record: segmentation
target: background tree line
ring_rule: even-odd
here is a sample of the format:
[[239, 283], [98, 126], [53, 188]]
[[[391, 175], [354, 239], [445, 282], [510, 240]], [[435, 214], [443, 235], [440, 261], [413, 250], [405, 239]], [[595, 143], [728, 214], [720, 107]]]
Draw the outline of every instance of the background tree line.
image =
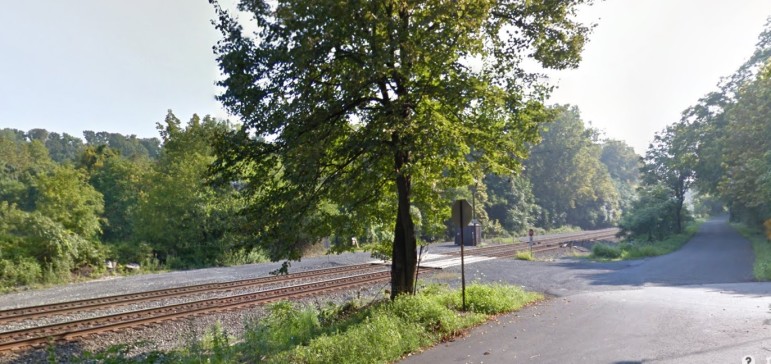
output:
[[[264, 260], [270, 252], [257, 249], [249, 242], [252, 225], [244, 212], [250, 208], [249, 196], [239, 181], [214, 178], [209, 170], [215, 159], [215, 145], [234, 127], [225, 121], [195, 115], [184, 124], [170, 111], [163, 122], [158, 124], [160, 138], [140, 138], [113, 133], [84, 131], [85, 140], [36, 128], [26, 132], [12, 129], [0, 130], [0, 269], [3, 286], [65, 281], [75, 276], [103, 272], [105, 260], [142, 263], [143, 269], [177, 269], [249, 263]], [[598, 131], [585, 127], [576, 107], [556, 106], [551, 109], [554, 121], [540, 132], [542, 143], [532, 145], [522, 173], [506, 176], [491, 174], [480, 176], [476, 185], [445, 191], [439, 204], [448, 205], [456, 198], [475, 198], [478, 217], [488, 237], [520, 236], [529, 228], [553, 229], [568, 226], [589, 229], [610, 226], [617, 222], [623, 208], [631, 203], [640, 158], [623, 142], [600, 139]], [[337, 206], [324, 205], [317, 216], [332, 216], [330, 224], [348, 224], [362, 243], [391, 242], [392, 226], [358, 223]], [[411, 210], [420, 238], [426, 241], [453, 239], [449, 223], [431, 227], [421, 221], [421, 208], [413, 206]], [[346, 249], [351, 236], [331, 235], [338, 249]], [[303, 230], [303, 222], [283, 220], [288, 228]], [[319, 241], [309, 239], [297, 243], [307, 247]]]
[[232, 186], [215, 187], [207, 182], [209, 166], [213, 160], [213, 138], [231, 128], [227, 123], [207, 116], [202, 119], [195, 115], [185, 125], [170, 112], [164, 121], [158, 124], [160, 138], [140, 138], [113, 133], [84, 131], [85, 140], [36, 128], [26, 132], [12, 129], [0, 129], [0, 261], [0, 284], [4, 287], [41, 282], [58, 282], [104, 270], [105, 260], [140, 264], [146, 269], [166, 268], [179, 269], [250, 262], [265, 259], [258, 254], [233, 248], [243, 220], [238, 213], [244, 202]]
[[754, 53], [735, 73], [721, 81], [717, 91], [708, 93], [695, 104], [683, 111], [681, 119], [656, 135], [646, 154], [640, 198], [622, 221], [622, 227], [632, 235], [653, 239], [680, 232], [693, 213], [686, 203], [689, 196], [693, 196], [692, 206], [697, 214], [718, 213], [728, 210], [732, 220], [759, 226], [766, 222], [771, 233], [771, 179], [771, 17], [760, 35]]

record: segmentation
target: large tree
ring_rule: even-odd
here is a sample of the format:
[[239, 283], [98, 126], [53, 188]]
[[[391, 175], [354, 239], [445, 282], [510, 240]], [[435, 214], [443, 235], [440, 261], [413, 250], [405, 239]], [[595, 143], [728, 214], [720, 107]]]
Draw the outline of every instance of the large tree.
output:
[[[214, 187], [208, 184], [207, 172], [214, 159], [212, 140], [230, 128], [228, 124], [208, 116], [201, 118], [195, 114], [185, 126], [170, 110], [163, 123], [157, 124], [163, 141], [163, 148], [160, 156], [152, 171], [141, 176], [145, 185], [145, 191], [137, 191], [139, 200], [136, 210], [129, 217], [133, 219], [135, 236], [141, 241], [148, 241], [161, 258], [172, 268], [185, 268], [207, 266], [222, 263], [223, 255], [229, 251], [237, 237], [238, 225], [243, 222], [233, 211], [239, 207], [234, 188], [229, 185]], [[135, 192], [128, 190], [129, 196]]]
[[532, 148], [531, 155], [527, 161], [525, 173], [529, 178], [538, 204], [542, 207], [541, 226], [549, 228], [570, 224], [589, 229], [608, 226], [616, 222], [618, 216], [619, 197], [608, 170], [600, 160], [601, 148], [597, 141], [597, 132], [593, 129], [585, 127], [577, 107], [566, 105], [558, 105], [553, 108], [558, 112], [556, 121], [543, 130], [542, 135], [543, 141]]
[[698, 140], [693, 137], [696, 130], [693, 125], [684, 120], [678, 123], [668, 126], [662, 131], [656, 134], [644, 158], [645, 164], [643, 168], [643, 182], [647, 185], [663, 184], [669, 190], [674, 203], [674, 219], [677, 233], [682, 232], [685, 215], [684, 211], [686, 194], [689, 190], [694, 180], [694, 166], [698, 158], [697, 149]]
[[[214, 2], [219, 17], [215, 24], [224, 36], [215, 48], [224, 77], [219, 84], [225, 89], [218, 99], [243, 122], [243, 128], [221, 145], [218, 168], [238, 172], [234, 176], [248, 183], [254, 199], [255, 232], [261, 243], [268, 246], [272, 259], [299, 258], [299, 232], [315, 237], [330, 233], [353, 234], [363, 226], [381, 224], [395, 215], [392, 268], [392, 296], [413, 290], [416, 261], [416, 238], [410, 208], [417, 205], [424, 221], [447, 219], [450, 209], [436, 203], [442, 190], [454, 186], [471, 184], [471, 177], [486, 172], [512, 173], [526, 154], [525, 142], [536, 140], [538, 124], [550, 118], [542, 103], [549, 90], [540, 76], [526, 71], [522, 61], [529, 57], [545, 67], [558, 69], [577, 66], [589, 28], [575, 21], [575, 8], [586, 0], [561, 0], [357, 1], [241, 0], [237, 9], [249, 13], [257, 32], [248, 35], [237, 19]], [[355, 224], [334, 224], [336, 215], [355, 220]], [[342, 214], [320, 207], [332, 202]], [[351, 227], [351, 231], [339, 231], [341, 226]]]
[[728, 123], [725, 129], [722, 164], [724, 172], [718, 188], [722, 196], [730, 205], [732, 213], [743, 220], [757, 224], [771, 217], [771, 62], [769, 61], [754, 80], [745, 85], [738, 93], [736, 102], [729, 108], [725, 114]]

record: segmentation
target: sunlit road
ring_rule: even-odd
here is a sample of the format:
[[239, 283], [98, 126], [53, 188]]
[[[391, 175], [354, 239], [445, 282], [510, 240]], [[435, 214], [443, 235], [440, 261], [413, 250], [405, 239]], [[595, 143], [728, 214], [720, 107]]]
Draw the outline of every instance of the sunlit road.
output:
[[495, 322], [474, 330], [464, 338], [438, 346], [418, 355], [405, 359], [405, 363], [740, 363], [745, 355], [752, 355], [757, 363], [765, 363], [771, 356], [771, 283], [752, 282], [751, 264], [753, 259], [750, 244], [733, 230], [724, 219], [715, 219], [704, 224], [698, 234], [679, 251], [666, 256], [631, 262], [597, 263], [575, 261], [546, 263], [540, 262], [483, 262], [473, 268], [477, 277], [486, 280], [504, 280], [557, 296], [543, 303], [500, 318]]

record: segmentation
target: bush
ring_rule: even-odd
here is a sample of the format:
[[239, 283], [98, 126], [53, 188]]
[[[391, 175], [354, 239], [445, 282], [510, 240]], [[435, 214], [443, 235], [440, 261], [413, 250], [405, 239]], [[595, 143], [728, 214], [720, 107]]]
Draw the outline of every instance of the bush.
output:
[[[527, 304], [542, 298], [539, 294], [525, 291], [518, 287], [499, 284], [472, 284], [466, 287], [466, 301], [467, 307], [471, 312], [493, 315], [520, 309]], [[454, 293], [452, 303], [454, 308], [458, 310], [462, 308], [462, 293], [458, 291]]]
[[399, 317], [379, 314], [365, 318], [363, 322], [350, 328], [345, 332], [334, 335], [324, 335], [315, 339], [307, 346], [302, 346], [270, 361], [283, 363], [287, 362], [298, 363], [334, 363], [338, 364], [379, 363], [390, 362], [409, 352], [431, 343], [424, 328], [417, 323], [407, 321]]
[[733, 224], [734, 227], [747, 239], [751, 241], [755, 255], [755, 260], [753, 266], [753, 274], [756, 280], [761, 281], [771, 281], [771, 242], [765, 237], [763, 232], [757, 229], [751, 228], [743, 224]]
[[244, 249], [239, 249], [237, 250], [232, 250], [224, 252], [222, 256], [217, 261], [218, 264], [225, 266], [233, 266], [265, 262], [270, 261], [262, 251], [255, 249], [248, 250]]
[[623, 247], [624, 258], [630, 259], [663, 255], [669, 252], [660, 245], [662, 244], [657, 245], [649, 243], [645, 244], [631, 243], [633, 244], [625, 244]]
[[267, 356], [291, 349], [298, 345], [307, 345], [311, 339], [321, 333], [321, 329], [317, 311], [310, 308], [300, 309], [294, 307], [292, 303], [285, 301], [273, 304], [268, 308], [269, 314], [266, 318], [247, 324], [245, 339], [246, 345], [252, 349], [260, 356]]
[[[671, 235], [677, 233], [677, 204], [672, 200], [670, 191], [664, 184], [642, 186], [638, 190], [639, 198], [632, 203], [632, 208], [624, 212], [619, 225], [623, 234], [640, 239], [645, 239], [649, 241], [662, 240]], [[684, 207], [681, 211], [681, 223], [684, 224], [693, 220]]]
[[531, 261], [535, 259], [530, 251], [522, 251], [516, 253], [515, 258], [519, 260], [522, 260]]
[[10, 260], [0, 260], [0, 285], [3, 288], [11, 288], [17, 286], [29, 285], [40, 282], [42, 278], [42, 269], [35, 259], [28, 257], [21, 257], [14, 261]]
[[597, 244], [593, 246], [591, 258], [610, 259], [633, 259], [656, 256], [667, 254], [676, 250], [683, 246], [696, 232], [702, 221], [697, 221], [687, 225], [682, 233], [670, 236], [665, 239], [658, 241], [629, 241], [613, 246], [605, 244]]
[[145, 242], [117, 242], [108, 244], [109, 250], [109, 258], [125, 264], [126, 263], [140, 263], [155, 258], [152, 246]]
[[429, 329], [441, 339], [456, 335], [463, 326], [463, 323], [458, 314], [437, 300], [425, 294], [410, 296], [405, 295], [392, 302], [387, 306], [387, 310], [402, 318], [407, 322], [416, 322]]
[[617, 246], [613, 246], [605, 244], [595, 244], [592, 248], [592, 257], [598, 258], [609, 259], [616, 259], [621, 258], [622, 254], [621, 249]]

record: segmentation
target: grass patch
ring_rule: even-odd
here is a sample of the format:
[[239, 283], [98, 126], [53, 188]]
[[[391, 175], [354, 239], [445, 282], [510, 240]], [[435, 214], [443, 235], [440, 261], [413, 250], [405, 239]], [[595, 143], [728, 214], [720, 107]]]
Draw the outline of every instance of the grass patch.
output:
[[679, 249], [689, 240], [694, 236], [703, 221], [696, 221], [686, 226], [683, 232], [679, 234], [672, 235], [663, 240], [650, 242], [646, 241], [630, 240], [614, 245], [598, 243], [592, 247], [592, 252], [589, 258], [599, 260], [621, 260], [636, 259], [664, 255], [675, 251]]
[[532, 261], [534, 260], [534, 258], [533, 254], [529, 251], [520, 251], [515, 254], [515, 258], [519, 260]]
[[107, 359], [111, 363], [246, 363], [258, 362], [275, 363], [389, 363], [421, 348], [456, 337], [469, 328], [484, 322], [494, 315], [514, 311], [543, 298], [540, 294], [525, 291], [518, 287], [500, 284], [475, 284], [467, 285], [466, 294], [467, 312], [461, 312], [461, 292], [438, 285], [430, 285], [414, 296], [404, 295], [393, 301], [385, 300], [366, 305], [352, 303], [322, 307], [301, 307], [289, 302], [280, 302], [269, 306], [267, 317], [247, 323], [243, 339], [237, 343], [218, 326], [213, 328], [204, 339], [188, 343], [184, 349], [166, 353], [152, 353], [132, 358], [125, 357], [126, 350], [110, 349], [103, 353], [85, 355], [89, 358]]
[[619, 259], [622, 255], [622, 251], [618, 245], [612, 245], [599, 243], [592, 246], [592, 252], [590, 257], [597, 259]]
[[744, 225], [746, 224], [734, 223], [736, 224], [731, 224], [738, 232], [752, 243], [755, 256], [755, 260], [753, 266], [753, 274], [756, 280], [761, 281], [771, 281], [771, 243], [761, 230]]

